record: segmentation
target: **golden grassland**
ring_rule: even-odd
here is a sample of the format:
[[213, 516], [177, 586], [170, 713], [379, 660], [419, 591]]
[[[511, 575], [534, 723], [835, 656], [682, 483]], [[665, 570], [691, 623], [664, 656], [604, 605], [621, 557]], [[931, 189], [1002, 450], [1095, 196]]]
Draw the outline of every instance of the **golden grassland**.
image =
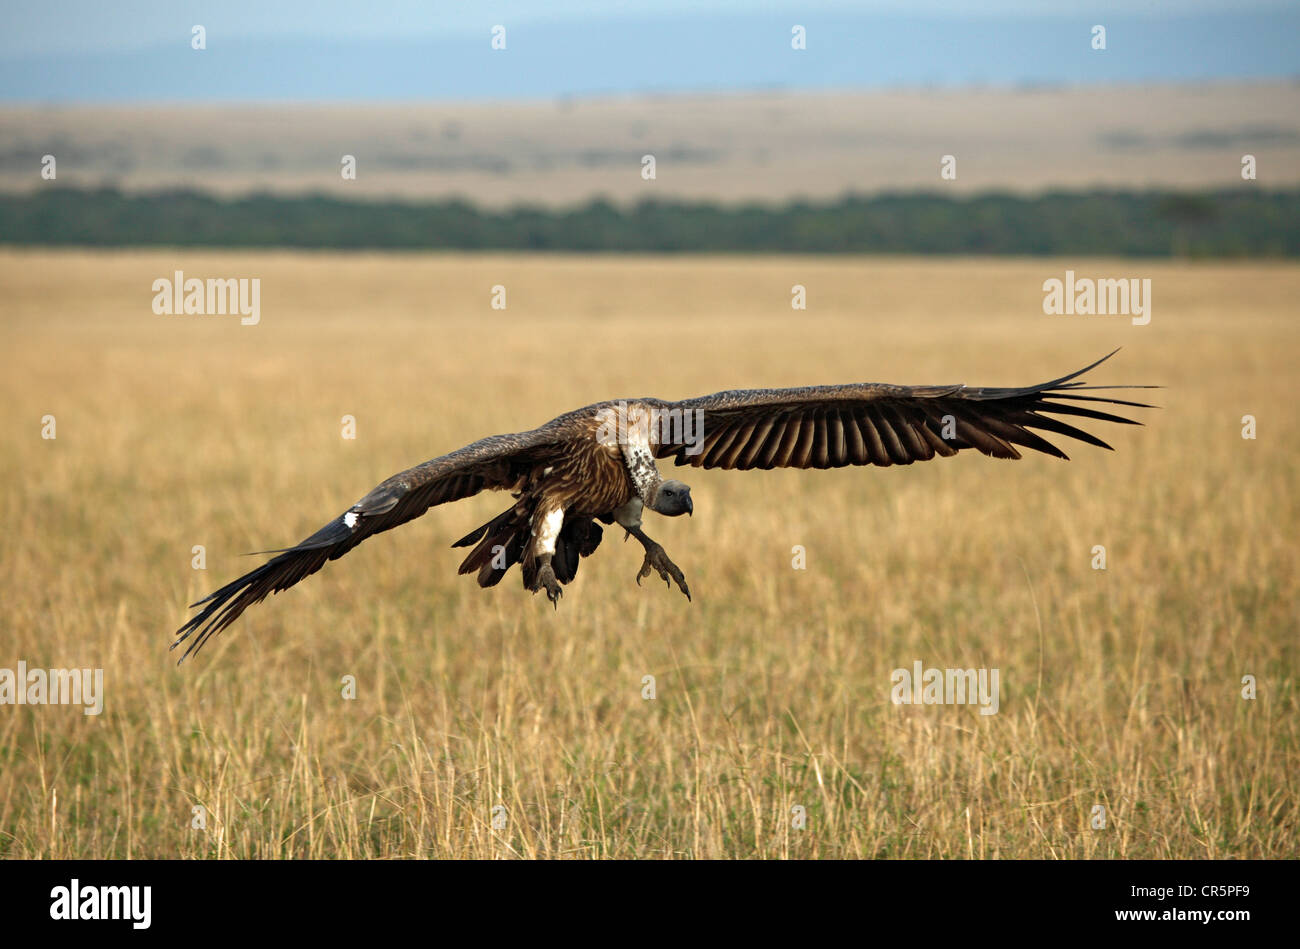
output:
[[[98, 717], [72, 707], [0, 706], [0, 854], [11, 857], [1295, 857], [1298, 823], [1296, 402], [1296, 266], [1085, 260], [974, 260], [0, 252], [4, 338], [0, 666], [103, 667], [107, 700]], [[1120, 344], [1125, 348], [1089, 381], [1162, 384], [1142, 428], [1092, 425], [1117, 451], [1069, 443], [1070, 463], [1038, 455], [1012, 464], [969, 454], [907, 468], [688, 474], [696, 516], [646, 524], [686, 573], [696, 600], [633, 580], [642, 552], [610, 531], [556, 609], [521, 589], [517, 571], [493, 591], [457, 575], [449, 543], [506, 506], [496, 494], [437, 509], [258, 606], [182, 667], [166, 649], [190, 602], [261, 561], [239, 555], [300, 540], [391, 473], [493, 432], [521, 430], [596, 399], [842, 381], [1024, 385], [1071, 371]], [[1081, 275], [1151, 277], [1153, 321], [1042, 315], [1042, 282], [1070, 267]], [[261, 277], [261, 322], [153, 315], [151, 281], [179, 269], [190, 276]], [[920, 659], [928, 666], [1000, 669], [1001, 710], [890, 704], [890, 672]], [[808, 311], [789, 308], [794, 283], [808, 287]], [[507, 310], [489, 308], [495, 284], [507, 287]], [[1243, 675], [1258, 677], [1258, 698], [1241, 698]], [[1108, 570], [1092, 570], [1093, 545], [1105, 545]], [[207, 548], [207, 570], [191, 569], [193, 545]], [[56, 416], [57, 439], [41, 439], [42, 416]], [[1256, 416], [1258, 438], [1242, 439], [1242, 416]], [[357, 439], [341, 438], [342, 416], [356, 417]], [[806, 548], [807, 570], [791, 569], [793, 546]], [[356, 676], [356, 699], [340, 696], [345, 675]], [[644, 676], [655, 676], [657, 698], [642, 699]]]

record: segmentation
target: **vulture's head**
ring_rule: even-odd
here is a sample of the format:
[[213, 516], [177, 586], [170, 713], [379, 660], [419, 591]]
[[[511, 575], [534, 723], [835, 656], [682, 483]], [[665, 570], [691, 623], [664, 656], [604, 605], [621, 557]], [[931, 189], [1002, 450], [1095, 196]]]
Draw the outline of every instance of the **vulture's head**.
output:
[[655, 494], [651, 509], [660, 514], [667, 516], [678, 516], [682, 514], [693, 514], [693, 508], [689, 486], [677, 480], [668, 480], [661, 482]]

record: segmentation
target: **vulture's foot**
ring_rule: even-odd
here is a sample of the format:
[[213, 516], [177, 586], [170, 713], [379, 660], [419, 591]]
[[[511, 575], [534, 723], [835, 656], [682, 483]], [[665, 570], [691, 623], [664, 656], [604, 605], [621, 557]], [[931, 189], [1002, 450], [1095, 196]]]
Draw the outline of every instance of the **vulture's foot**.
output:
[[642, 579], [648, 577], [653, 568], [665, 582], [670, 589], [673, 581], [690, 602], [691, 595], [682, 571], [669, 559], [663, 547], [657, 543], [645, 538], [641, 540], [645, 548], [645, 558], [636, 578], [639, 586]]
[[557, 579], [553, 568], [549, 562], [539, 567], [537, 575], [536, 583], [533, 589], [534, 594], [541, 589], [545, 589], [548, 598], [555, 608], [558, 609], [558, 602], [563, 593], [562, 589]]

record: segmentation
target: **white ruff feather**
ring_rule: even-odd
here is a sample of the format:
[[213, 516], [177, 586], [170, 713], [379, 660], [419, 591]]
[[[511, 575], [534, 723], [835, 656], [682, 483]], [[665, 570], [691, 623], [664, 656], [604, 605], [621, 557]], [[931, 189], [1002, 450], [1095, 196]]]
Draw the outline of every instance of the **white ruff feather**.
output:
[[649, 431], [646, 425], [629, 424], [625, 441], [622, 446], [623, 460], [638, 495], [645, 504], [651, 503], [661, 481], [655, 462]]

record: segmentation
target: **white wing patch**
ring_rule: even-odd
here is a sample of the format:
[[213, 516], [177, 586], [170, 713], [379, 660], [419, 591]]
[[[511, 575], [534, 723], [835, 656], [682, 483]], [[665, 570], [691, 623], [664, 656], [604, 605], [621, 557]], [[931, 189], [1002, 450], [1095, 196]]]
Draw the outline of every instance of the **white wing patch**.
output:
[[355, 527], [359, 519], [358, 512], [350, 511], [344, 515], [343, 519], [345, 526], [351, 529]]

